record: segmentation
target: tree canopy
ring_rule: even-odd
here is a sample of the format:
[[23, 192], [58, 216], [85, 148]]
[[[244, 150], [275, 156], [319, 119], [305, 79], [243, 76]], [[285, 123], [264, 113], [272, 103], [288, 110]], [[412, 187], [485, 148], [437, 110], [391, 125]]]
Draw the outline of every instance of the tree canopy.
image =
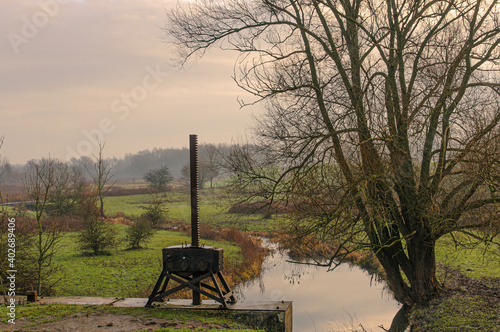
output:
[[[256, 96], [268, 111], [256, 125], [257, 145], [248, 145], [245, 149], [258, 146], [237, 156], [241, 172], [248, 181], [237, 180], [241, 187], [258, 195], [286, 200], [296, 212], [297, 220], [293, 225], [296, 234], [317, 234], [343, 248], [344, 252], [367, 246], [372, 250], [384, 268], [389, 286], [399, 301], [408, 304], [422, 303], [435, 296], [439, 288], [435, 274], [435, 243], [443, 235], [461, 230], [491, 244], [500, 230], [498, 225], [500, 86], [500, 7], [497, 0], [308, 0], [239, 0], [217, 1], [202, 0], [181, 5], [169, 13], [166, 31], [173, 42], [177, 44], [181, 61], [202, 55], [212, 46], [235, 50], [241, 54], [235, 66], [234, 78], [240, 87]], [[480, 228], [480, 234], [471, 230]]]
[[168, 183], [170, 183], [173, 179], [169, 170], [167, 166], [164, 165], [159, 168], [150, 170], [144, 175], [143, 179], [150, 183], [153, 189], [161, 191], [166, 191]]

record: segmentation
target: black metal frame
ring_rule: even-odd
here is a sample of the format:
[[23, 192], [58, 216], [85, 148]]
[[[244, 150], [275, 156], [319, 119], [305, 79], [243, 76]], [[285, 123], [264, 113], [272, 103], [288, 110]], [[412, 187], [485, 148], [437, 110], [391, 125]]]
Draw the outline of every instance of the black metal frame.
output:
[[[228, 309], [228, 303], [235, 303], [236, 301], [232, 291], [230, 289], [223, 275], [220, 271], [214, 273], [211, 269], [208, 271], [195, 273], [188, 275], [181, 273], [169, 272], [164, 268], [154, 288], [152, 293], [149, 297], [146, 307], [152, 307], [154, 302], [161, 301], [167, 296], [186, 288], [190, 288], [193, 292], [207, 297], [216, 301], [221, 304], [223, 308]], [[168, 290], [166, 290], [170, 279], [180, 284]], [[213, 281], [214, 287], [202, 281], [209, 278]], [[204, 288], [212, 292], [211, 293], [202, 289]]]

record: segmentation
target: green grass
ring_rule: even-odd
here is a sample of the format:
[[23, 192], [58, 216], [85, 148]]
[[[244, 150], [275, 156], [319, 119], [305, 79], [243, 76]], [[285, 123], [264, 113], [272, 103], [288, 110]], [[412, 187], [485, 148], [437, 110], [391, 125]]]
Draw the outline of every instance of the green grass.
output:
[[[146, 308], [123, 308], [107, 306], [93, 306], [58, 304], [51, 304], [43, 305], [29, 304], [16, 306], [16, 321], [18, 325], [20, 321], [26, 324], [22, 328], [38, 326], [49, 323], [56, 322], [66, 317], [76, 317], [89, 314], [98, 315], [104, 314], [125, 315], [129, 315], [145, 319], [156, 318], [164, 319], [183, 324], [192, 322], [197, 323], [202, 323], [207, 326], [214, 325], [224, 325], [225, 329], [201, 328], [195, 331], [249, 331], [259, 331], [250, 328], [229, 315], [222, 314], [216, 311], [164, 310], [157, 310]], [[7, 323], [7, 317], [8, 308], [5, 306], [0, 306], [0, 313], [3, 323]], [[166, 328], [168, 329], [159, 329], [155, 331], [191, 331], [191, 329], [182, 328], [176, 329]]]
[[[245, 231], [249, 231], [270, 232], [274, 231], [279, 221], [278, 218], [264, 219], [262, 215], [252, 215], [232, 214], [227, 212], [229, 207], [225, 198], [221, 198], [222, 189], [202, 189], [200, 195], [199, 209], [200, 223], [207, 224], [216, 227], [224, 228], [233, 227]], [[140, 195], [118, 196], [105, 197], [104, 205], [106, 214], [112, 216], [122, 212], [125, 216], [139, 216], [144, 212], [139, 206], [147, 204], [151, 199], [151, 195]], [[191, 213], [190, 198], [188, 192], [166, 192], [166, 199], [170, 201], [167, 204], [168, 212], [167, 219], [179, 222], [189, 223], [191, 218]]]
[[460, 272], [471, 278], [491, 278], [500, 276], [500, 253], [495, 245], [486, 248], [485, 243], [477, 244], [473, 244], [474, 240], [470, 237], [462, 234], [460, 235], [454, 235], [456, 239], [463, 243], [470, 243], [469, 247], [456, 247], [455, 243], [451, 235], [444, 236], [436, 243], [436, 261], [442, 264]]
[[[191, 238], [180, 233], [161, 230], [156, 233], [149, 242], [147, 249], [135, 250], [127, 250], [123, 246], [112, 251], [111, 255], [89, 256], [82, 255], [78, 248], [78, 233], [72, 232], [64, 235], [58, 247], [58, 251], [53, 260], [58, 269], [54, 279], [60, 279], [55, 287], [57, 296], [91, 296], [122, 297], [146, 297], [151, 291], [161, 271], [162, 262], [161, 257], [162, 253], [161, 249], [165, 247], [191, 241]], [[242, 260], [239, 247], [226, 242], [204, 241], [202, 238], [201, 242], [224, 249], [225, 258], [228, 265], [238, 266]], [[119, 234], [123, 239], [126, 226], [118, 225]]]
[[[468, 290], [466, 286], [459, 285], [459, 290], [445, 290], [443, 294], [427, 305], [413, 308], [410, 319], [415, 325], [414, 331], [429, 331], [438, 332], [467, 331], [500, 331], [500, 304], [483, 294], [479, 296], [473, 290]], [[500, 277], [500, 258], [497, 247], [491, 246], [487, 247], [484, 243], [477, 243], [472, 237], [461, 234], [446, 235], [436, 243], [436, 258], [437, 262], [461, 273], [470, 278], [484, 281], [493, 280]], [[438, 269], [438, 279], [446, 285], [451, 284], [452, 288], [456, 287], [453, 281], [453, 275], [449, 276], [445, 270]], [[469, 244], [464, 246], [456, 246], [454, 239], [458, 240], [463, 244]]]
[[476, 331], [487, 332], [500, 331], [500, 320], [499, 318], [500, 306], [496, 305], [494, 306], [490, 305], [482, 298], [478, 296], [467, 296], [454, 296], [441, 298], [434, 301], [428, 306], [415, 309], [412, 313], [410, 320], [420, 322], [419, 326], [414, 328], [417, 331], [450, 332], [455, 331]]
[[[162, 266], [162, 248], [191, 242], [191, 238], [181, 233], [163, 230], [158, 231], [148, 242], [148, 248], [140, 250], [126, 250], [124, 238], [127, 226], [116, 225], [121, 245], [110, 252], [110, 255], [90, 256], [82, 254], [78, 247], [78, 232], [70, 232], [63, 235], [52, 263], [58, 268], [51, 281], [59, 280], [54, 287], [56, 296], [94, 296], [117, 297], [148, 297], [160, 274]], [[132, 308], [119, 308], [92, 306], [43, 305], [38, 306], [26, 305], [16, 307], [16, 321], [25, 318], [32, 326], [53, 322], [65, 317], [71, 317], [91, 312], [139, 315], [143, 316], [152, 315], [166, 315], [165, 317], [182, 323], [191, 321], [204, 322], [198, 326], [208, 325], [196, 331], [255, 331], [230, 318], [190, 312], [171, 312]], [[201, 223], [224, 227], [230, 226], [242, 229], [256, 228], [272, 230], [268, 220], [262, 220], [262, 224], [267, 227], [257, 226], [261, 220], [256, 217], [257, 223], [252, 223], [250, 218], [224, 213], [213, 190], [206, 190], [207, 194], [203, 195], [200, 205]], [[151, 199], [150, 195], [123, 196], [106, 197], [105, 206], [107, 214], [112, 216], [121, 212], [129, 216], [138, 216], [143, 212], [140, 206], [148, 203]], [[190, 206], [188, 193], [171, 193], [167, 194], [169, 212], [168, 219], [190, 223]], [[201, 239], [200, 243], [224, 249], [225, 269], [239, 266], [243, 260], [239, 247], [224, 241], [212, 241]], [[177, 329], [165, 328], [158, 331], [190, 331], [194, 329], [181, 327]], [[214, 329], [210, 327], [211, 322], [223, 325], [224, 329]], [[2, 313], [6, 308], [1, 306], [2, 319], [8, 315]]]
[[140, 194], [138, 195], [116, 196], [105, 197], [104, 200], [105, 213], [108, 215], [115, 215], [118, 213], [123, 213], [128, 216], [139, 216], [143, 211], [139, 206], [147, 204], [151, 200], [151, 196], [146, 194]]

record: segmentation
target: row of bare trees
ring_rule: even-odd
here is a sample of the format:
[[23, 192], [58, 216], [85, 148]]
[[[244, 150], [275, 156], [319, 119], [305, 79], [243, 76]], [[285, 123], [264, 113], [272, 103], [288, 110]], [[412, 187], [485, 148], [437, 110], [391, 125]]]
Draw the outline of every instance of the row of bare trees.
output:
[[256, 144], [243, 146], [233, 154], [240, 173], [238, 182], [242, 189], [256, 196], [285, 201], [297, 211], [297, 220], [291, 228], [297, 234], [313, 233], [343, 248], [341, 253], [364, 248], [372, 250], [386, 272], [388, 283], [398, 301], [407, 304], [423, 303], [436, 296], [439, 290], [436, 274], [435, 244], [438, 239], [447, 234], [465, 232], [488, 244], [498, 241], [499, 159], [498, 149], [500, 130], [500, 7], [497, 0], [242, 0], [220, 1], [200, 0], [179, 5], [169, 13], [166, 26], [167, 38], [178, 46], [181, 64], [193, 57], [202, 56], [211, 46], [234, 50], [241, 55], [235, 66], [235, 80], [241, 88], [254, 95], [267, 111], [256, 124]]
[[[56, 250], [58, 242], [65, 231], [80, 229], [81, 250], [103, 251], [113, 244], [108, 225], [98, 218], [103, 212], [102, 196], [110, 186], [111, 169], [102, 157], [103, 143], [95, 160], [95, 166], [93, 170], [88, 170], [93, 182], [89, 182], [82, 171], [65, 163], [52, 159], [31, 160], [26, 165], [24, 178], [22, 182], [24, 193], [24, 204], [26, 211], [22, 205], [16, 210], [6, 210], [3, 200], [2, 205], [0, 244], [2, 248], [7, 245], [6, 230], [6, 223], [9, 218], [16, 220], [16, 228], [14, 234], [16, 238], [16, 247], [17, 287], [18, 291], [35, 290], [41, 295], [50, 292], [53, 285], [57, 282], [54, 278], [56, 268], [52, 260]], [[3, 279], [7, 270], [6, 261], [2, 260], [0, 277]]]
[[[209, 182], [210, 188], [214, 188], [214, 180], [224, 173], [225, 169], [224, 159], [223, 156], [230, 147], [224, 144], [215, 145], [213, 144], [204, 144], [200, 146], [200, 153], [198, 167], [198, 175], [199, 173], [198, 183], [201, 190]], [[189, 181], [190, 167], [189, 162], [181, 170], [182, 175], [185, 180]]]

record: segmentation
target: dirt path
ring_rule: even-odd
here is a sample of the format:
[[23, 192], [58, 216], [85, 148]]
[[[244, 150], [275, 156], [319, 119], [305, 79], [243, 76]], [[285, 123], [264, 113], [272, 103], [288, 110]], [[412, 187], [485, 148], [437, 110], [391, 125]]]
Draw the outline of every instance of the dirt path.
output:
[[448, 273], [449, 277], [446, 283], [446, 287], [452, 292], [457, 292], [467, 294], [480, 296], [486, 299], [490, 305], [500, 305], [500, 277], [494, 278], [476, 279], [470, 278], [455, 270], [441, 266]]
[[161, 328], [173, 328], [177, 329], [186, 328], [193, 330], [202, 327], [208, 330], [229, 328], [229, 326], [225, 325], [195, 321], [174, 321], [165, 319], [148, 317], [136, 317], [129, 315], [105, 314], [91, 314], [87, 315], [78, 313], [73, 317], [64, 318], [56, 322], [40, 325], [33, 327], [22, 327], [29, 323], [22, 319], [17, 320], [15, 325], [1, 323], [0, 328], [1, 331], [37, 331], [60, 332], [80, 331], [84, 332], [91, 331], [135, 331], [139, 330], [144, 331], [155, 331]]

